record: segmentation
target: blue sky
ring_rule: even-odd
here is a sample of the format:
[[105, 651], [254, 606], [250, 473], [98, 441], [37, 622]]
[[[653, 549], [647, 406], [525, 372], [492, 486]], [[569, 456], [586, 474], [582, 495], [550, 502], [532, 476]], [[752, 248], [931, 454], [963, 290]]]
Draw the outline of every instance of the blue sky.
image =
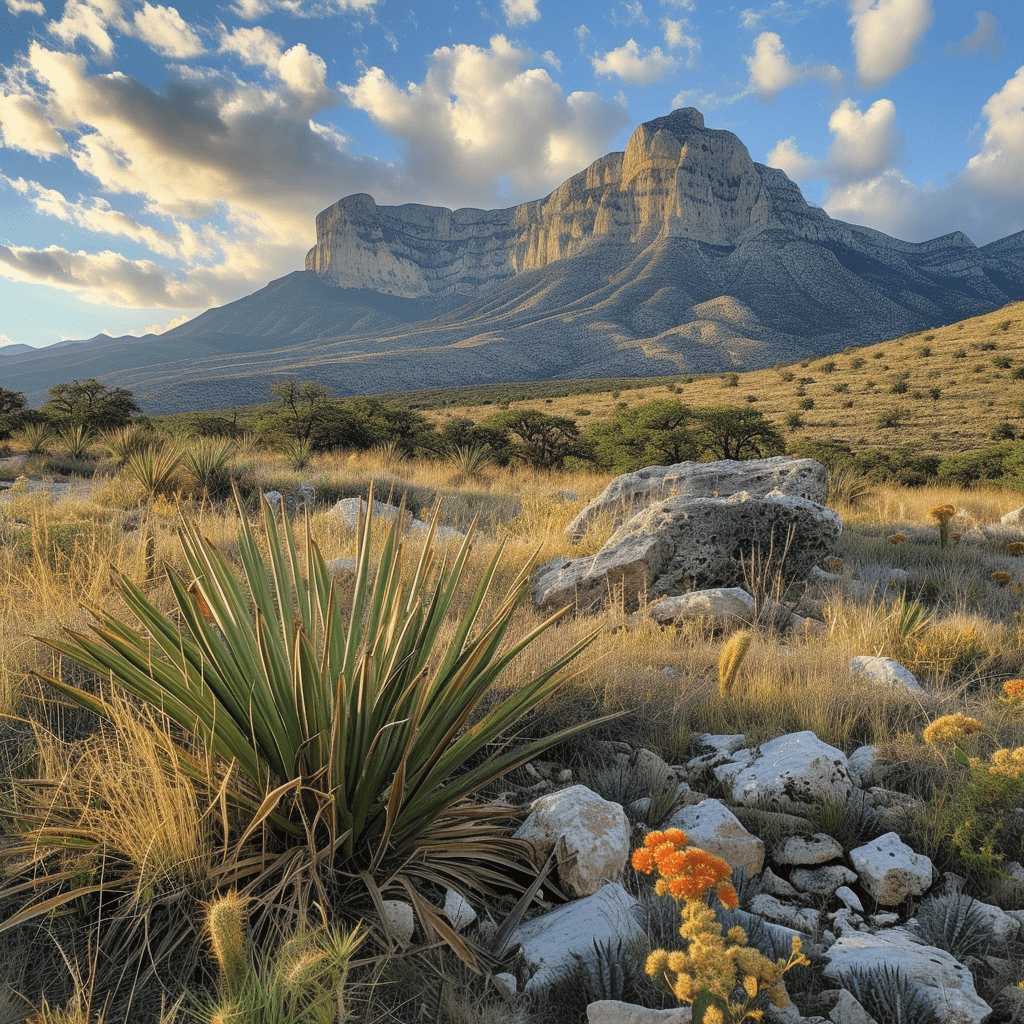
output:
[[1024, 4], [1015, 0], [873, 0], [772, 0], [728, 5], [707, 0], [255, 0], [160, 3], [138, 0], [0, 0], [0, 343], [44, 344], [92, 335], [157, 332], [302, 267], [319, 211], [347, 194], [368, 191], [381, 205], [407, 202], [492, 208], [538, 198], [606, 152], [623, 148], [634, 126], [679, 106], [698, 106], [709, 127], [734, 131], [757, 160], [783, 168], [829, 214], [916, 242], [960, 229], [980, 245], [1024, 228]]

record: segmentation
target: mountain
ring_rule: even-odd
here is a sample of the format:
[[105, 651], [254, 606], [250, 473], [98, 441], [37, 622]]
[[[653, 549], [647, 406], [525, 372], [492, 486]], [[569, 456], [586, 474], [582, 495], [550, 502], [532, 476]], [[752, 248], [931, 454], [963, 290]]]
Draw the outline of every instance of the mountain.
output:
[[706, 128], [701, 113], [689, 107], [638, 126], [623, 153], [607, 154], [544, 198], [506, 210], [451, 210], [414, 204], [380, 208], [369, 195], [351, 195], [319, 214], [306, 268], [157, 337], [104, 339], [4, 359], [5, 385], [40, 401], [52, 383], [91, 375], [131, 389], [147, 412], [208, 408], [266, 400], [268, 384], [287, 376], [326, 382], [340, 395], [486, 382], [670, 374], [756, 368], [828, 353], [985, 313], [1024, 297], [1024, 231], [980, 248], [959, 231], [918, 245], [831, 218], [806, 200], [784, 172], [754, 162], [735, 134]]

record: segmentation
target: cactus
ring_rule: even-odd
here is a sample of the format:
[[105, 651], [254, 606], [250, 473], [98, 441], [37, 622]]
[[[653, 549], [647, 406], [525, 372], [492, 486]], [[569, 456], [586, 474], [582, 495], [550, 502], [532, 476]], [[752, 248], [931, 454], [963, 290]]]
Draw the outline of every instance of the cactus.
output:
[[208, 906], [206, 923], [210, 938], [214, 957], [219, 969], [220, 981], [230, 998], [242, 988], [249, 973], [244, 934], [244, 923], [248, 900], [234, 892], [217, 898]]
[[718, 665], [719, 688], [720, 694], [723, 698], [730, 693], [738, 675], [742, 664], [749, 650], [753, 634], [748, 630], [739, 630], [734, 632], [724, 646], [721, 652]]

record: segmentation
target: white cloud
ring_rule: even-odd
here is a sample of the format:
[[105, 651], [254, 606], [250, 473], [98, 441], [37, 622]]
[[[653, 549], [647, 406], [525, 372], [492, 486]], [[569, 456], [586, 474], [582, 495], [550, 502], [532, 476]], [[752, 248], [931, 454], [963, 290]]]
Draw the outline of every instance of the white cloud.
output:
[[6, 5], [10, 13], [14, 15], [18, 15], [22, 13], [32, 13], [42, 16], [46, 13], [45, 7], [41, 0], [6, 0]]
[[[341, 88], [353, 106], [366, 112], [379, 126], [406, 146], [405, 172], [433, 197], [429, 201], [448, 205], [489, 204], [537, 197], [606, 152], [611, 138], [629, 119], [623, 107], [589, 92], [575, 92], [566, 97], [544, 69], [527, 66], [531, 54], [508, 41], [504, 35], [494, 35], [487, 48], [466, 44], [440, 48], [431, 54], [426, 79], [401, 89], [377, 67], [366, 70], [355, 85]], [[500, 178], [508, 182], [508, 193], [498, 196], [496, 183]]]
[[236, 28], [223, 34], [219, 51], [236, 53], [247, 65], [264, 67], [274, 75], [297, 96], [311, 99], [319, 103], [326, 103], [332, 94], [326, 84], [326, 64], [321, 57], [309, 51], [304, 42], [283, 50], [283, 40], [276, 34], [259, 26], [251, 28]]
[[610, 19], [613, 26], [630, 26], [638, 23], [644, 25], [649, 24], [649, 19], [640, 0], [631, 0], [631, 2], [620, 2], [621, 7], [625, 13], [620, 15], [616, 9], [611, 10]]
[[759, 12], [749, 8], [740, 11], [740, 26], [745, 29], [752, 30], [758, 27], [764, 16], [764, 11]]
[[980, 152], [968, 162], [965, 173], [967, 180], [981, 192], [997, 200], [1017, 200], [1024, 206], [1024, 177], [1021, 172], [1024, 167], [1024, 65], [984, 104], [983, 113], [988, 123]]
[[377, 0], [237, 0], [230, 9], [237, 15], [247, 20], [254, 20], [274, 10], [282, 11], [294, 17], [321, 17], [337, 13], [371, 11]]
[[780, 140], [767, 156], [766, 163], [770, 166], [782, 169], [794, 181], [806, 180], [819, 176], [820, 170], [819, 162], [811, 156], [800, 150], [795, 136], [791, 136], [786, 139]]
[[852, 99], [844, 99], [828, 120], [828, 128], [835, 138], [825, 160], [825, 173], [835, 182], [858, 180], [874, 176], [895, 164], [903, 148], [903, 137], [896, 127], [896, 108], [890, 99], [880, 99], [874, 102], [866, 113], [862, 113]]
[[96, 51], [109, 61], [113, 56], [115, 46], [107, 29], [112, 25], [119, 28], [124, 25], [119, 0], [67, 0], [61, 19], [50, 21], [47, 25], [48, 31], [70, 47], [82, 37], [93, 46]]
[[764, 31], [755, 38], [753, 55], [744, 57], [750, 73], [750, 88], [763, 99], [770, 100], [782, 90], [813, 80], [829, 83], [837, 83], [842, 79], [839, 70], [831, 65], [811, 65], [808, 61], [796, 66], [790, 62], [780, 36], [776, 32]]
[[175, 8], [147, 3], [134, 14], [134, 34], [153, 48], [164, 55], [176, 59], [183, 59], [203, 53], [204, 47], [196, 31], [187, 24]]
[[686, 18], [676, 20], [665, 18], [661, 22], [666, 44], [669, 49], [685, 49], [688, 53], [687, 66], [692, 67], [696, 64], [696, 60], [701, 48], [701, 43], [699, 39], [689, 33], [690, 26]]
[[538, 0], [502, 0], [502, 8], [508, 25], [515, 26], [539, 20]]
[[645, 55], [641, 54], [639, 45], [631, 38], [625, 44], [604, 54], [591, 58], [596, 74], [614, 75], [634, 85], [650, 85], [661, 81], [678, 68], [679, 60], [666, 54], [656, 45]]
[[849, 0], [850, 18], [848, 24], [853, 25], [852, 41], [855, 53], [857, 71], [862, 84], [867, 88], [875, 88], [885, 83], [913, 62], [915, 47], [935, 19], [931, 0]]
[[140, 337], [147, 335], [160, 335], [191, 320], [192, 316], [188, 314], [184, 314], [164, 323], [155, 322], [143, 328], [137, 329], [130, 332], [133, 336]]
[[982, 10], [975, 11], [976, 26], [974, 30], [955, 44], [947, 47], [946, 51], [949, 56], [967, 56], [975, 53], [990, 43], [992, 51], [997, 56], [1001, 51], [1001, 46], [998, 38], [999, 22], [997, 18], [989, 12]]
[[0, 92], [0, 133], [4, 146], [24, 151], [46, 160], [55, 155], [65, 155], [68, 149], [49, 116], [46, 105], [30, 92], [17, 92], [8, 88]]

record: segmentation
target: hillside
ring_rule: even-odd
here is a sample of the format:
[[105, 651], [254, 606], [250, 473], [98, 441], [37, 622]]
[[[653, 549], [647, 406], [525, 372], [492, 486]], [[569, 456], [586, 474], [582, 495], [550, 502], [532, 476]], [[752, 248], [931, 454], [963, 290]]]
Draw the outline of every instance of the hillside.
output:
[[1024, 232], [979, 248], [959, 231], [918, 245], [836, 220], [807, 202], [783, 172], [754, 162], [735, 134], [706, 128], [701, 113], [689, 107], [638, 126], [624, 152], [606, 155], [545, 198], [504, 211], [450, 210], [422, 206], [378, 207], [369, 195], [351, 195], [320, 214], [306, 269], [155, 338], [105, 338], [5, 359], [6, 387], [23, 391], [36, 403], [56, 381], [92, 376], [132, 389], [147, 412], [163, 412], [251, 403], [265, 398], [268, 384], [285, 376], [322, 381], [342, 395], [493, 382], [667, 375], [749, 370], [833, 352], [987, 313], [1024, 298]]

